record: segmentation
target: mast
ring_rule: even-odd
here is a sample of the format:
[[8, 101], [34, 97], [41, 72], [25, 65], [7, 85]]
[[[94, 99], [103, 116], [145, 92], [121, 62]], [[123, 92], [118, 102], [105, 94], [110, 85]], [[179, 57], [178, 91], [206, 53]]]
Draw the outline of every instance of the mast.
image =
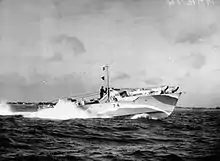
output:
[[110, 66], [106, 65], [107, 69], [106, 73], [107, 71], [107, 99], [108, 97], [107, 101], [110, 102], [110, 95], [109, 82], [109, 67]]
[[110, 90], [109, 85], [110, 87], [109, 82], [110, 82], [109, 75], [109, 67], [110, 66], [106, 65], [102, 67], [102, 69], [105, 73], [105, 76], [100, 77], [103, 78], [101, 79], [105, 81], [105, 86], [107, 90], [107, 102], [110, 102]]
[[110, 102], [110, 87], [109, 83], [110, 83], [109, 77], [109, 73], [108, 68], [110, 67], [107, 67], [107, 75], [108, 73], [107, 79], [108, 77], [107, 82], [107, 86], [108, 98], [108, 102]]
[[103, 68], [103, 69], [106, 73], [106, 79], [103, 80], [106, 80], [106, 84], [107, 88], [106, 86], [107, 90], [107, 102], [110, 102], [110, 90], [109, 85], [110, 87], [109, 83], [110, 85], [109, 81], [110, 83], [109, 78], [109, 66], [107, 65], [106, 64]]

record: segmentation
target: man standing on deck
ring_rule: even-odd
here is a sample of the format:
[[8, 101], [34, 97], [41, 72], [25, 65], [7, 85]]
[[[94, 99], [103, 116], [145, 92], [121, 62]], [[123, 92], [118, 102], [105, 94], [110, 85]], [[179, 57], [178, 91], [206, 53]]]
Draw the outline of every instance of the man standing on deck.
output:
[[101, 85], [100, 94], [100, 99], [104, 96], [105, 92], [103, 85], [102, 87]]

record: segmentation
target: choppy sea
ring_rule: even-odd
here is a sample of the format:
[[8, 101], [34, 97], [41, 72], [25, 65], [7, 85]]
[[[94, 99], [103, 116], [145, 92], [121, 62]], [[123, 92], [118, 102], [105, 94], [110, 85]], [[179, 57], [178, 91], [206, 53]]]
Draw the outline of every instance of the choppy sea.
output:
[[15, 108], [5, 104], [0, 104], [0, 161], [13, 160], [24, 161], [29, 160], [48, 161], [79, 161], [83, 160], [87, 161], [110, 161], [114, 160], [137, 161], [147, 160], [152, 161], [185, 161], [197, 161], [195, 160], [203, 161], [220, 160], [220, 110], [201, 109], [197, 110], [175, 110], [170, 117], [163, 120], [150, 120], [146, 118], [137, 119], [121, 118], [91, 118], [81, 111], [76, 111], [76, 109], [69, 104], [62, 103], [55, 109], [47, 109], [40, 113], [32, 109], [37, 107], [24, 107], [20, 105]]

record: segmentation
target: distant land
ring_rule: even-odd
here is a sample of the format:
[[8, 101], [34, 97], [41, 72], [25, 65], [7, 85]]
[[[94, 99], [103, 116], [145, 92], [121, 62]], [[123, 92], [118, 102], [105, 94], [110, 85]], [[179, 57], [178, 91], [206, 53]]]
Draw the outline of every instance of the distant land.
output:
[[220, 107], [219, 106], [215, 107], [209, 107], [211, 108], [205, 107], [184, 107], [178, 106], [174, 109], [181, 110], [181, 109], [184, 110], [194, 110], [207, 109], [220, 109]]
[[9, 104], [14, 105], [54, 105], [57, 103], [51, 102], [7, 102], [7, 104], [8, 104], [11, 105]]

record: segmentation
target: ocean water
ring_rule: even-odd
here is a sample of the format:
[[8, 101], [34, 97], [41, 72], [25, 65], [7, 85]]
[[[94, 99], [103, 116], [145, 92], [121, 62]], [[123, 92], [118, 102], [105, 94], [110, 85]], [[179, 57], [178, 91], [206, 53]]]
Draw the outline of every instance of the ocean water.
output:
[[220, 110], [175, 110], [171, 116], [163, 120], [150, 120], [146, 118], [137, 119], [123, 118], [93, 118], [87, 114], [76, 109], [74, 105], [70, 103], [61, 102], [53, 109], [44, 109], [36, 113], [36, 106], [25, 107], [21, 105], [14, 107], [8, 105], [3, 102], [0, 106], [0, 161], [9, 160], [29, 161], [37, 160], [42, 161], [46, 160], [53, 161], [79, 161], [83, 160], [94, 161], [101, 161], [105, 160], [109, 161], [116, 160], [137, 161], [141, 160], [158, 161], [170, 160], [174, 161], [191, 160], [209, 161], [214, 160], [220, 160]]

